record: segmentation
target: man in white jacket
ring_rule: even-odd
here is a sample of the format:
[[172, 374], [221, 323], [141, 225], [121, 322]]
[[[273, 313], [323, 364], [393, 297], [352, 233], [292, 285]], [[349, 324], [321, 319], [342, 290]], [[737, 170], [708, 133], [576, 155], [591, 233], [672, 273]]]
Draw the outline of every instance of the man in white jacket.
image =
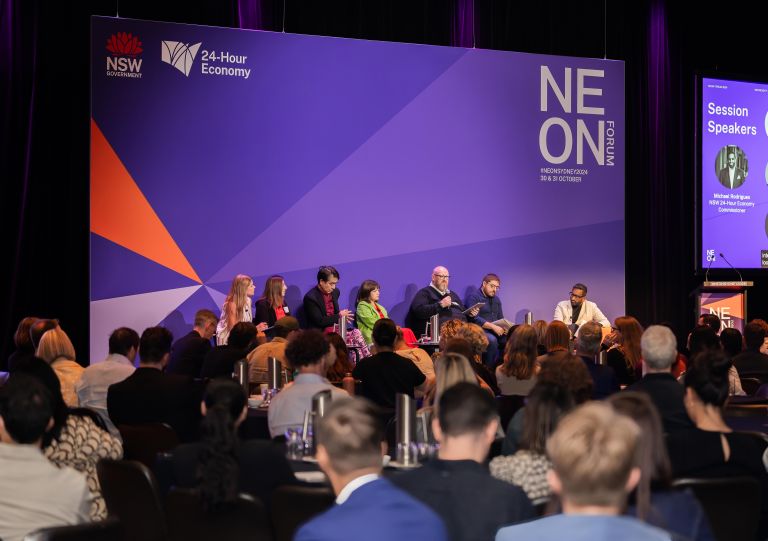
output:
[[595, 303], [590, 301], [586, 300], [587, 292], [587, 286], [581, 283], [577, 283], [572, 288], [570, 295], [570, 300], [565, 300], [558, 303], [555, 309], [554, 316], [554, 320], [562, 321], [575, 333], [578, 328], [585, 323], [591, 321], [596, 322], [605, 327], [610, 325], [609, 321]]

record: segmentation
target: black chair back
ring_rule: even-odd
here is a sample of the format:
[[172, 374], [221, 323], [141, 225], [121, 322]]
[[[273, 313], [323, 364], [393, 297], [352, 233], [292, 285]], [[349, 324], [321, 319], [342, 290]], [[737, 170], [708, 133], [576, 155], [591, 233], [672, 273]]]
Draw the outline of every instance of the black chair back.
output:
[[123, 440], [124, 459], [129, 460], [137, 460], [151, 469], [154, 465], [158, 453], [170, 451], [179, 444], [179, 439], [175, 431], [169, 425], [162, 423], [149, 423], [134, 425], [119, 425], [118, 429]]
[[730, 478], [688, 478], [678, 479], [673, 482], [674, 489], [691, 489], [701, 504], [708, 519], [715, 538], [719, 541], [748, 540], [755, 539], [760, 518], [761, 506], [761, 491], [758, 481], [750, 477], [732, 477]]
[[330, 487], [310, 487], [286, 485], [277, 488], [272, 494], [271, 517], [275, 541], [291, 541], [300, 526], [328, 509], [334, 504], [335, 497]]
[[97, 465], [97, 471], [102, 493], [107, 507], [109, 517], [118, 519], [122, 524], [126, 539], [133, 541], [160, 541], [167, 538], [166, 520], [155, 479], [148, 467], [138, 461], [129, 461], [101, 460]]
[[104, 521], [67, 526], [53, 527], [40, 529], [26, 535], [24, 541], [114, 541], [123, 539], [123, 529], [121, 523], [117, 520], [109, 519]]
[[248, 494], [240, 494], [239, 499], [229, 507], [219, 512], [205, 513], [201, 501], [199, 491], [187, 489], [172, 489], [166, 499], [166, 512], [170, 541], [208, 541], [214, 539], [233, 540], [272, 541], [272, 534], [269, 516], [262, 502]]

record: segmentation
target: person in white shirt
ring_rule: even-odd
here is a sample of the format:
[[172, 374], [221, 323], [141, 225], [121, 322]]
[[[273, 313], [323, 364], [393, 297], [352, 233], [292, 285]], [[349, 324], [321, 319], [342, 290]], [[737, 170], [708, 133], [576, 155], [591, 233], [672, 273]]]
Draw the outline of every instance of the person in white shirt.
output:
[[79, 401], [80, 407], [87, 407], [97, 412], [104, 420], [109, 431], [115, 436], [119, 437], [119, 432], [109, 418], [107, 411], [107, 393], [110, 385], [123, 381], [135, 371], [134, 364], [140, 341], [138, 332], [124, 326], [113, 331], [109, 338], [109, 355], [102, 361], [87, 367], [75, 387]]
[[587, 286], [581, 283], [577, 283], [572, 287], [569, 300], [564, 300], [558, 303], [555, 309], [553, 319], [564, 322], [570, 328], [572, 333], [576, 332], [580, 326], [589, 321], [594, 321], [604, 327], [610, 327], [610, 322], [595, 303], [587, 300]]
[[91, 498], [84, 475], [70, 468], [58, 468], [43, 455], [40, 447], [44, 433], [53, 425], [53, 408], [48, 390], [33, 376], [20, 373], [12, 376], [0, 390], [0, 483], [0, 538], [6, 541], [21, 541], [28, 533], [43, 528], [76, 524], [89, 521]]

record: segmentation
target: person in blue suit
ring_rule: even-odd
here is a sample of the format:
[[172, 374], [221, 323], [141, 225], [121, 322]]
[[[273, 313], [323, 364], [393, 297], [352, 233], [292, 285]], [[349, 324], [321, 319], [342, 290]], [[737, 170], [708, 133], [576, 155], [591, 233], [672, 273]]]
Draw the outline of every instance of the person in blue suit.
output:
[[336, 495], [336, 503], [332, 508], [303, 525], [296, 534], [294, 541], [356, 541], [363, 539], [370, 541], [417, 539], [421, 541], [447, 541], [448, 537], [443, 522], [432, 510], [411, 496], [397, 488], [381, 476], [384, 432], [373, 404], [361, 398], [334, 400], [319, 424], [317, 435], [317, 462], [327, 476]]

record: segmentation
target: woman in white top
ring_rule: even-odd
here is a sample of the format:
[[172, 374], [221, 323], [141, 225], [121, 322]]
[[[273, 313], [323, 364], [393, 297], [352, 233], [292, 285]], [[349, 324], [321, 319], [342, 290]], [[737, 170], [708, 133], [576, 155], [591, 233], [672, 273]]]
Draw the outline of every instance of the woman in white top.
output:
[[[222, 312], [216, 329], [217, 345], [227, 345], [230, 332], [235, 325], [240, 322], [252, 322], [252, 298], [255, 292], [255, 286], [251, 277], [243, 274], [238, 274], [233, 280], [229, 293], [226, 298], [222, 308]], [[256, 327], [261, 333], [264, 329]], [[262, 327], [266, 327], [266, 324], [261, 324]]]

